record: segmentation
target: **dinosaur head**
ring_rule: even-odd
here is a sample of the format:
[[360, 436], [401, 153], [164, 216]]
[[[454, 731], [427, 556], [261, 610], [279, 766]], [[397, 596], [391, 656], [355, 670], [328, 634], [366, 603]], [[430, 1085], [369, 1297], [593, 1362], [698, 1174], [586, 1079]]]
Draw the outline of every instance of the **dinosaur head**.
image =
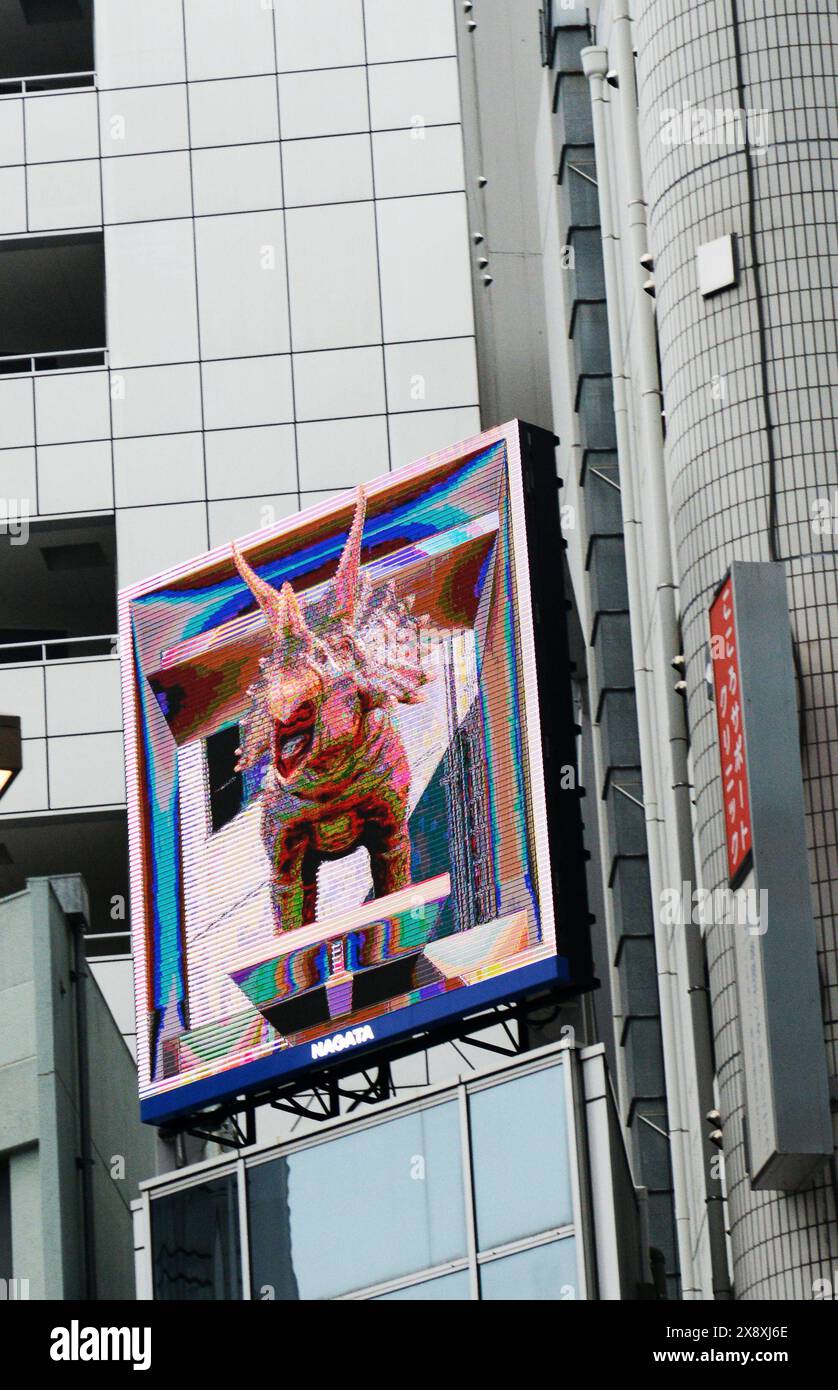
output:
[[[359, 688], [340, 655], [350, 656], [360, 576], [360, 552], [365, 509], [364, 493], [360, 488], [354, 518], [336, 573], [326, 591], [321, 617], [332, 635], [329, 646], [309, 628], [293, 588], [286, 581], [278, 591], [254, 571], [234, 543], [232, 551], [236, 567], [267, 618], [272, 639], [272, 653], [263, 661], [260, 681], [270, 733], [271, 760], [276, 773], [285, 786], [297, 782], [312, 759], [324, 760], [342, 753], [357, 737], [362, 713]], [[246, 754], [239, 765], [248, 765]]]

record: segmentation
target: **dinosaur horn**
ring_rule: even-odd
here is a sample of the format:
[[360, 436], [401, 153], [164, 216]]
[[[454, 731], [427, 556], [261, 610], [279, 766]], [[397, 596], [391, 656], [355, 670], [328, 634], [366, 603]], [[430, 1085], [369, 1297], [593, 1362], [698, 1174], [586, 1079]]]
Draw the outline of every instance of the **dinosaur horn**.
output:
[[333, 581], [335, 598], [335, 614], [353, 622], [357, 596], [360, 568], [361, 543], [366, 510], [366, 499], [363, 487], [358, 487], [355, 512], [345, 546]]
[[248, 563], [234, 542], [232, 552], [236, 568], [266, 615], [274, 637], [280, 640], [292, 636], [308, 641], [311, 635], [307, 627], [294, 592], [289, 583], [285, 582], [279, 591], [259, 576]]
[[279, 595], [281, 607], [282, 637], [295, 637], [309, 646], [312, 640], [312, 634], [306, 623], [295, 592], [287, 580], [282, 586]]

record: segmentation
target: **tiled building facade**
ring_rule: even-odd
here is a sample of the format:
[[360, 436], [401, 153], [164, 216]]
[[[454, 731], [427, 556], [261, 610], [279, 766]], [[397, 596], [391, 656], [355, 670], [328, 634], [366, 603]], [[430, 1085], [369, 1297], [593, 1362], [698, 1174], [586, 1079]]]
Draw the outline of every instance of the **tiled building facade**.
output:
[[[835, 932], [838, 873], [835, 798], [838, 571], [834, 531], [821, 524], [823, 503], [835, 492], [835, 283], [829, 243], [834, 233], [834, 197], [829, 155], [838, 136], [833, 100], [836, 76], [835, 15], [825, 6], [774, 0], [760, 5], [719, 0], [698, 6], [672, 1], [634, 6], [640, 129], [666, 418], [666, 456], [687, 676], [698, 857], [705, 887], [725, 882], [723, 820], [714, 711], [707, 699], [704, 679], [707, 607], [731, 559], [784, 561], [798, 666], [810, 876], [819, 941], [819, 966], [830, 1076], [838, 1075], [838, 939]], [[798, 1195], [751, 1191], [746, 1168], [741, 1054], [737, 1026], [733, 943], [725, 927], [710, 927], [706, 936], [736, 1293], [739, 1298], [812, 1298], [813, 1283], [835, 1267], [838, 1239], [834, 1166]], [[695, 248], [727, 233], [735, 236], [739, 262], [736, 286], [704, 301], [696, 291]], [[667, 110], [683, 113], [687, 102], [694, 108], [748, 113], [731, 138], [661, 141]]]
[[[0, 86], [0, 280], [8, 313], [0, 340], [0, 494], [30, 518], [31, 544], [8, 548], [0, 705], [24, 715], [25, 768], [1, 810], [17, 885], [27, 872], [51, 871], [49, 818], [83, 818], [67, 852], [91, 883], [95, 913], [125, 886], [113, 856], [124, 856], [121, 722], [113, 590], [480, 429], [453, 8], [447, 0], [416, 7], [387, 0], [345, 0], [326, 15], [297, 0], [104, 0], [80, 7], [88, 23], [22, 26], [16, 0], [4, 20], [10, 40]], [[50, 571], [40, 552], [64, 548]]]

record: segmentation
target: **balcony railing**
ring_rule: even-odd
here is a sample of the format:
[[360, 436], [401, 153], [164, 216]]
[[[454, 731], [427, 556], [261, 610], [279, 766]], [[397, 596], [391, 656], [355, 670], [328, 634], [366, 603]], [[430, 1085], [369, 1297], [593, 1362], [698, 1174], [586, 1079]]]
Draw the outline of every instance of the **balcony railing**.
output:
[[67, 371], [107, 365], [107, 350], [103, 347], [85, 349], [56, 351], [0, 357], [0, 375], [25, 375], [38, 372], [55, 371]]
[[118, 635], [105, 635], [57, 638], [0, 644], [0, 665], [23, 665], [72, 660], [99, 659], [103, 657], [118, 658]]
[[89, 70], [69, 73], [42, 74], [19, 78], [10, 78], [0, 79], [0, 99], [6, 96], [23, 95], [51, 91], [83, 88], [91, 88], [95, 86], [95, 71]]

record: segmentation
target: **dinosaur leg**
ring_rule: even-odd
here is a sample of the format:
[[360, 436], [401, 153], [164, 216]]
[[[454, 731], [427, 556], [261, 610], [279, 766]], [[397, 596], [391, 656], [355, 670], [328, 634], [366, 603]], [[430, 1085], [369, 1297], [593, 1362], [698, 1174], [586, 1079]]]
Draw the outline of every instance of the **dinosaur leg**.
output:
[[317, 897], [317, 870], [320, 858], [310, 849], [304, 856], [302, 866], [302, 887], [303, 891], [302, 924], [308, 924], [316, 921]]
[[411, 883], [410, 864], [410, 845], [405, 826], [404, 835], [396, 838], [389, 848], [382, 849], [371, 855], [371, 865], [375, 897], [379, 898], [398, 891]]
[[304, 915], [306, 903], [306, 886], [304, 882], [303, 868], [306, 857], [307, 838], [291, 830], [280, 831], [274, 843], [271, 856], [273, 867], [271, 882], [271, 894], [274, 917], [274, 930], [278, 935], [299, 926], [307, 919]]
[[406, 887], [411, 883], [410, 858], [410, 846], [405, 808], [400, 802], [394, 805], [387, 803], [368, 825], [364, 839], [369, 851], [375, 898], [382, 897]]

